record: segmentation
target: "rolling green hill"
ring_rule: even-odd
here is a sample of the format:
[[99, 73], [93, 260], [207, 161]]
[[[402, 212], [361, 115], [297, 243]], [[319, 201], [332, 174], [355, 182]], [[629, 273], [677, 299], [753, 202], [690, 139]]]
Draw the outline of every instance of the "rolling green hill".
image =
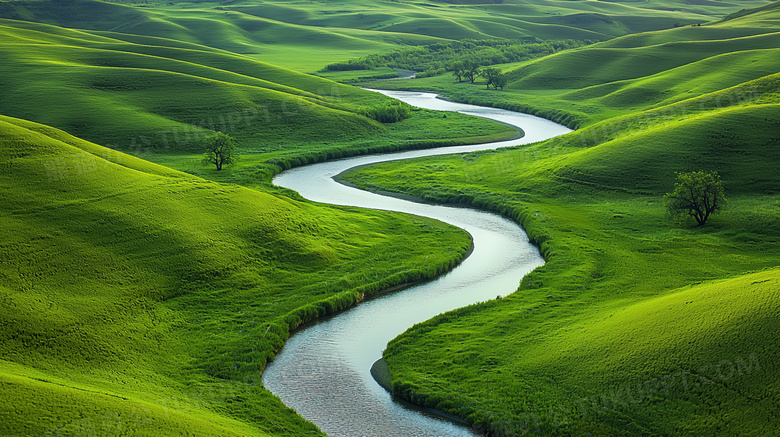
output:
[[[74, 28], [162, 37], [201, 44], [251, 56], [262, 61], [312, 73], [333, 62], [393, 49], [401, 45], [466, 38], [518, 38], [532, 36], [544, 39], [606, 40], [621, 35], [709, 21], [735, 11], [738, 5], [722, 2], [682, 2], [663, 0], [649, 2], [619, 1], [603, 2], [594, 0], [567, 2], [548, 0], [488, 2], [359, 1], [317, 2], [266, 1], [261, 4], [248, 1], [229, 2], [168, 2], [164, 4], [134, 3], [119, 4], [80, 0], [66, 2], [18, 0], [0, 3], [0, 17], [37, 21]], [[740, 1], [741, 7], [765, 5], [765, 0]]]
[[[302, 323], [350, 306], [373, 292], [399, 283], [429, 278], [451, 266], [467, 251], [468, 235], [433, 222], [387, 215], [318, 207], [231, 185], [221, 185], [145, 161], [119, 151], [176, 163], [193, 173], [257, 186], [281, 167], [361, 152], [515, 137], [516, 130], [463, 116], [453, 117], [450, 131], [439, 129], [440, 114], [416, 110], [411, 119], [386, 127], [357, 113], [388, 101], [384, 96], [273, 66], [221, 50], [162, 38], [105, 32], [98, 34], [25, 21], [0, 20], [3, 62], [0, 66], [0, 112], [51, 124], [116, 149], [98, 146], [51, 127], [1, 115], [0, 125], [1, 228], [0, 309], [2, 348], [0, 366], [0, 434], [28, 435], [132, 432], [151, 435], [299, 435], [317, 431], [259, 385], [259, 374], [292, 330]], [[199, 164], [198, 141], [219, 129], [239, 139], [244, 166], [218, 173]], [[420, 255], [410, 257], [401, 249], [412, 237]], [[363, 262], [369, 253], [377, 264], [367, 268]], [[418, 231], [430, 228], [428, 242]], [[274, 157], [279, 165], [263, 163]]]
[[[167, 2], [163, 4], [20, 0], [0, 2], [0, 257], [0, 434], [307, 435], [319, 432], [263, 388], [259, 375], [293, 329], [310, 320], [338, 311], [390, 286], [431, 277], [454, 265], [469, 248], [468, 235], [437, 222], [393, 214], [313, 205], [262, 185], [278, 169], [351, 154], [509, 138], [517, 132], [502, 126], [451, 115], [417, 111], [407, 120], [385, 126], [358, 114], [388, 101], [382, 96], [306, 74], [335, 61], [442, 39], [539, 37], [605, 40], [635, 32], [594, 46], [504, 67], [513, 81], [504, 92], [483, 91], [484, 85], [455, 85], [450, 76], [416, 80], [413, 86], [445, 90], [459, 99], [529, 110], [586, 128], [567, 137], [518, 149], [376, 167], [352, 176], [355, 183], [494, 210], [521, 221], [547, 257], [547, 264], [524, 279], [521, 293], [441, 316], [417, 327], [391, 344], [387, 353], [398, 395], [457, 414], [495, 435], [530, 432], [616, 435], [770, 433], [780, 404], [776, 348], [780, 202], [777, 197], [779, 86], [777, 2], [651, 1], [357, 2]], [[726, 183], [730, 207], [700, 230], [666, 220], [661, 202], [677, 170], [719, 169]], [[241, 165], [218, 173], [198, 164], [197, 141], [218, 129], [237, 137], [242, 148]], [[693, 28], [746, 6], [763, 6]], [[213, 180], [263, 186], [260, 191]], [[427, 171], [433, 162], [453, 171]]]
[[[0, 114], [31, 120], [61, 129], [81, 138], [179, 169], [226, 181], [254, 184], [267, 181], [280, 167], [267, 162], [273, 159], [282, 167], [354, 154], [438, 145], [460, 144], [482, 140], [511, 138], [517, 135], [516, 130], [499, 124], [460, 115], [450, 118], [451, 126], [447, 131], [438, 128], [439, 114], [415, 110], [409, 120], [391, 125], [383, 125], [360, 114], [363, 110], [383, 105], [392, 100], [379, 94], [266, 64], [238, 55], [207, 47], [165, 39], [112, 33], [96, 34], [37, 23], [0, 19], [0, 54], [5, 59], [0, 68]], [[200, 164], [201, 141], [215, 131], [222, 131], [236, 138], [244, 158], [236, 169], [217, 173]]]
[[[491, 435], [523, 435], [533, 430], [545, 435], [597, 434], [608, 435], [709, 435], [716, 434], [765, 435], [774, 431], [775, 413], [780, 405], [780, 372], [773, 335], [780, 313], [776, 303], [780, 287], [780, 244], [779, 151], [777, 133], [780, 128], [780, 75], [773, 76], [666, 107], [599, 123], [558, 139], [512, 150], [378, 165], [347, 176], [348, 180], [362, 187], [398, 192], [438, 202], [468, 204], [502, 213], [521, 222], [541, 249], [548, 263], [525, 277], [519, 291], [507, 298], [448, 313], [415, 327], [392, 342], [385, 353], [393, 378], [393, 392], [411, 401], [459, 415]], [[718, 170], [723, 176], [730, 202], [727, 210], [701, 229], [667, 219], [662, 197], [673, 185], [675, 171]], [[755, 89], [754, 100], [716, 106], [746, 89]], [[684, 115], [673, 106], [688, 105]], [[619, 129], [603, 129], [610, 122]]]
[[[777, 51], [762, 46], [773, 34], [772, 27], [753, 32], [779, 13], [777, 4], [711, 25], [622, 38], [529, 63], [526, 72], [543, 67], [559, 78], [571, 68], [563, 59], [593, 60], [579, 64], [582, 80], [593, 80], [592, 86], [581, 90], [555, 89], [556, 80], [526, 92], [535, 99], [547, 92], [552, 106], [565, 99], [592, 110], [587, 126], [564, 137], [508, 150], [376, 165], [345, 176], [358, 186], [401, 193], [437, 202], [469, 204], [517, 219], [539, 245], [548, 263], [525, 277], [518, 291], [508, 297], [447, 313], [410, 329], [390, 343], [385, 353], [396, 394], [421, 405], [437, 408], [464, 418], [489, 435], [770, 435], [776, 432], [777, 412], [780, 408], [780, 373], [775, 335], [780, 315], [777, 299], [780, 292], [780, 208], [778, 167], [780, 163], [780, 74], [770, 74]], [[723, 176], [729, 207], [701, 228], [666, 217], [662, 195], [672, 189], [676, 171], [716, 170]], [[679, 36], [711, 27], [734, 38], [691, 40]], [[675, 62], [630, 62], [631, 57], [649, 53]], [[504, 104], [512, 104], [524, 91], [518, 90], [501, 97]], [[614, 51], [612, 68], [599, 57], [605, 50]], [[762, 37], [735, 36], [746, 29]], [[756, 41], [758, 47], [732, 49]], [[538, 79], [518, 74], [529, 83]]]
[[278, 142], [299, 136], [303, 138], [321, 136], [353, 139], [381, 129], [378, 124], [352, 112], [362, 102], [372, 103], [383, 100], [373, 94], [205, 47], [183, 48], [169, 45], [168, 40], [154, 39], [136, 43], [45, 25], [8, 20], [1, 20], [3, 58], [0, 113], [30, 119], [60, 128], [83, 138], [128, 149], [135, 138], [137, 146], [155, 149], [191, 150], [197, 146], [197, 138], [213, 130], [222, 130], [243, 140]]
[[554, 55], [522, 63], [501, 65], [510, 82], [503, 92], [487, 90], [479, 80], [476, 84], [456, 83], [450, 75], [406, 81], [396, 81], [386, 86], [401, 89], [425, 89], [439, 91], [458, 101], [491, 105], [538, 114], [574, 127], [585, 126], [601, 120], [642, 110], [651, 107], [659, 107], [712, 92], [780, 71], [780, 34], [776, 23], [780, 14], [779, 3], [775, 2], [749, 14], [739, 13], [731, 18], [694, 27], [688, 26], [669, 30], [628, 35], [590, 46], [561, 52]]
[[317, 206], [240, 187], [210, 182], [92, 144], [46, 126], [4, 116], [0, 120], [0, 303], [0, 435], [84, 434], [201, 435], [289, 435], [316, 434], [316, 430], [261, 387], [259, 375], [293, 329], [308, 320], [348, 307], [375, 291], [401, 283], [428, 278], [455, 264], [469, 247], [468, 234], [437, 222], [394, 214]]

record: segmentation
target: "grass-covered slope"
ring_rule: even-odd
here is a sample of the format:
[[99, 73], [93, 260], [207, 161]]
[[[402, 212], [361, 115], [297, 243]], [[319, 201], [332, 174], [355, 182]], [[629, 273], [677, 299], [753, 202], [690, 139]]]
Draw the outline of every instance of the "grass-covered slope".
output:
[[0, 120], [0, 416], [0, 435], [80, 435], [84, 434], [187, 435], [310, 435], [318, 432], [262, 387], [259, 375], [293, 329], [305, 322], [349, 306], [380, 289], [433, 276], [456, 263], [470, 247], [466, 233], [434, 221], [394, 214], [317, 206], [235, 186], [218, 184], [165, 168], [79, 139], [51, 127], [4, 116]]
[[[777, 299], [780, 292], [780, 204], [779, 191], [780, 74], [770, 74], [747, 82], [773, 62], [770, 47], [741, 51], [729, 48], [731, 40], [658, 44], [675, 30], [641, 36], [639, 47], [609, 48], [626, 68], [602, 69], [605, 78], [652, 70], [648, 77], [619, 77], [609, 94], [594, 93], [593, 101], [570, 96], [577, 105], [592, 104], [592, 117], [587, 127], [561, 138], [510, 150], [382, 164], [346, 176], [359, 186], [402, 193], [440, 202], [469, 204], [504, 214], [521, 222], [541, 249], [548, 263], [527, 276], [513, 295], [446, 314], [415, 327], [392, 342], [386, 352], [395, 393], [413, 401], [459, 415], [490, 435], [773, 435], [780, 406], [780, 372], [775, 332], [780, 315]], [[676, 171], [716, 170], [722, 175], [730, 204], [703, 227], [668, 219], [662, 196], [673, 187]], [[652, 48], [660, 58], [673, 59], [688, 47], [713, 48], [709, 53], [725, 52], [659, 71], [658, 66], [626, 62], [632, 55]], [[770, 7], [717, 24], [728, 34], [767, 20]], [[643, 84], [665, 90], [662, 98], [635, 99], [629, 106], [607, 101]], [[567, 92], [552, 88], [528, 92], [546, 93], [552, 105], [558, 105]], [[609, 44], [581, 50], [580, 59], [601, 53]], [[520, 90], [503, 98], [506, 103], [523, 104]], [[564, 53], [537, 61], [544, 66], [559, 62]], [[755, 63], [720, 62], [726, 56]], [[754, 41], [772, 36], [772, 26]], [[690, 80], [697, 67], [703, 80]]]
[[[371, 1], [349, 0], [336, 2], [242, 1], [226, 3], [214, 1], [119, 4], [82, 0], [68, 2], [18, 0], [0, 3], [0, 16], [41, 22], [74, 28], [127, 33], [177, 39], [246, 54], [260, 60], [312, 73], [332, 62], [390, 50], [398, 46], [438, 40], [535, 37], [546, 39], [604, 40], [627, 34], [709, 21], [735, 11], [740, 7], [733, 3], [660, 1], [648, 2], [605, 2], [592, 0], [571, 2], [548, 0], [506, 0], [502, 2], [394, 1]], [[764, 5], [765, 0], [740, 1], [741, 8]]]
[[728, 19], [702, 25], [628, 35], [594, 45], [561, 52], [555, 55], [522, 63], [501, 66], [510, 82], [504, 91], [486, 90], [481, 78], [476, 84], [457, 83], [451, 75], [407, 81], [397, 81], [383, 86], [396, 88], [431, 89], [439, 91], [459, 101], [492, 105], [536, 113], [574, 127], [585, 126], [601, 120], [654, 107], [659, 107], [733, 86], [780, 71], [780, 35], [777, 21], [780, 16], [780, 2], [774, 2], [759, 9], [737, 14]]
[[183, 48], [168, 40], [155, 39], [133, 42], [40, 24], [2, 19], [0, 23], [1, 50], [4, 61], [0, 69], [3, 80], [0, 84], [0, 113], [38, 121], [90, 140], [125, 148], [132, 147], [179, 151], [192, 149], [207, 131], [222, 130], [242, 140], [277, 143], [299, 137], [325, 136], [336, 139], [352, 139], [380, 130], [379, 125], [353, 112], [361, 103], [371, 104], [383, 100], [374, 94], [265, 64], [232, 54], [207, 48]]
[[[368, 188], [395, 191], [440, 202], [465, 203], [503, 213], [520, 221], [539, 245], [548, 262], [525, 278], [518, 292], [506, 298], [446, 314], [411, 329], [390, 344], [385, 354], [394, 380], [394, 392], [412, 401], [460, 415], [492, 435], [521, 435], [533, 431], [548, 435], [593, 434], [616, 435], [711, 435], [716, 434], [765, 435], [774, 431], [780, 400], [780, 370], [776, 367], [778, 351], [773, 334], [780, 316], [777, 300], [780, 289], [780, 221], [778, 131], [780, 127], [780, 75], [772, 76], [678, 104], [596, 124], [562, 138], [511, 150], [378, 165], [348, 176], [349, 181]], [[672, 188], [676, 171], [717, 170], [722, 174], [730, 202], [728, 208], [701, 228], [667, 219], [662, 196]], [[714, 105], [753, 89], [753, 100]]]
[[[587, 307], [589, 314], [572, 317], [574, 311], [548, 310], [559, 302], [537, 296], [537, 302], [529, 305], [529, 299], [511, 299], [440, 317], [390, 344], [387, 352], [396, 383], [393, 390], [409, 399], [466, 416], [490, 435], [698, 435], [774, 435], [780, 391], [777, 375], [778, 350], [771, 333], [778, 329], [780, 270], [775, 269], [677, 289], [665, 295], [638, 301]], [[565, 324], [549, 321], [559, 317], [567, 318]], [[466, 373], [459, 369], [467, 366], [476, 370]], [[449, 342], [449, 349], [441, 348], [442, 340]], [[419, 363], [410, 367], [409, 360]]]
[[[391, 100], [383, 95], [266, 64], [238, 55], [207, 47], [168, 39], [112, 33], [97, 34], [37, 23], [0, 19], [0, 54], [5, 60], [0, 66], [0, 114], [27, 119], [62, 129], [78, 137], [182, 170], [228, 181], [252, 184], [265, 180], [281, 167], [363, 153], [506, 139], [518, 135], [516, 130], [500, 124], [461, 115], [450, 116], [448, 130], [441, 129], [440, 115], [429, 111], [414, 111], [409, 119], [398, 123], [383, 125], [360, 114], [365, 109], [385, 105]], [[237, 171], [211, 172], [201, 162], [202, 140], [216, 131], [221, 131], [235, 137], [242, 157]]]

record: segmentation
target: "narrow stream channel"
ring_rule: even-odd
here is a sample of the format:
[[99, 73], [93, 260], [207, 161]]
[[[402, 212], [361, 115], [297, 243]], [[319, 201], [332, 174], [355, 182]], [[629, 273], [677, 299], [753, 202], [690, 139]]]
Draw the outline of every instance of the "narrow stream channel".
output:
[[511, 141], [359, 157], [296, 168], [279, 174], [274, 180], [274, 184], [298, 191], [303, 197], [318, 202], [403, 212], [437, 219], [465, 229], [473, 236], [474, 252], [457, 268], [433, 281], [396, 293], [365, 302], [350, 310], [297, 332], [289, 339], [284, 348], [263, 374], [263, 384], [286, 404], [331, 436], [357, 437], [378, 436], [417, 437], [474, 436], [468, 428], [409, 408], [394, 399], [374, 381], [370, 374], [370, 367], [381, 355], [388, 342], [413, 325], [443, 312], [514, 292], [523, 276], [544, 262], [536, 248], [530, 244], [524, 231], [515, 223], [500, 216], [471, 209], [422, 204], [362, 191], [335, 182], [332, 177], [355, 166], [387, 161], [500, 148], [539, 141], [570, 132], [568, 128], [538, 117], [507, 111], [448, 102], [428, 93], [380, 91], [387, 95], [418, 107], [444, 111], [454, 111], [492, 119], [519, 127], [526, 133], [523, 138]]

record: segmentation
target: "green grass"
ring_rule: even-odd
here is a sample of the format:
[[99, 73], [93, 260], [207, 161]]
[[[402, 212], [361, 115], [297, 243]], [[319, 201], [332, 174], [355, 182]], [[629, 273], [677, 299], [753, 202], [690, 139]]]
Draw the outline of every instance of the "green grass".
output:
[[[0, 16], [55, 24], [66, 27], [169, 38], [218, 48], [250, 56], [258, 60], [306, 72], [315, 72], [330, 63], [394, 49], [404, 45], [465, 38], [517, 38], [533, 36], [545, 39], [605, 40], [626, 34], [710, 21], [736, 11], [737, 5], [717, 2], [687, 4], [666, 0], [651, 2], [608, 2], [590, 1], [564, 2], [548, 0], [507, 0], [499, 4], [453, 4], [445, 2], [391, 1], [368, 2], [355, 0], [331, 2], [292, 2], [280, 0], [256, 2], [171, 2], [156, 4], [130, 2], [119, 4], [80, 0], [68, 2], [18, 0], [0, 3]], [[742, 7], [763, 6], [766, 0], [740, 1]]]
[[[5, 78], [1, 91], [3, 99], [0, 109], [5, 114], [38, 121], [63, 129], [75, 135], [127, 150], [133, 147], [157, 149], [192, 150], [199, 136], [214, 130], [222, 130], [244, 140], [273, 141], [299, 133], [303, 135], [332, 135], [337, 138], [355, 138], [370, 132], [381, 130], [381, 126], [351, 112], [362, 101], [369, 105], [381, 99], [372, 94], [316, 78], [203, 47], [199, 50], [170, 47], [165, 40], [151, 41], [159, 45], [139, 44], [31, 23], [3, 20], [1, 24], [4, 40], [2, 73]], [[53, 94], [68, 105], [50, 102]], [[336, 99], [349, 99], [349, 104], [337, 103]]]
[[[573, 317], [555, 298], [511, 299], [437, 318], [388, 346], [395, 391], [419, 402], [462, 414], [482, 428], [498, 435], [577, 435], [589, 433], [604, 435], [709, 435], [713, 434], [770, 435], [774, 432], [774, 413], [778, 405], [777, 354], [770, 332], [777, 329], [779, 270], [775, 269], [683, 288], [646, 300], [587, 306], [588, 315]], [[565, 324], [550, 321], [565, 316]], [[511, 345], [512, 355], [503, 352]]]
[[458, 83], [450, 74], [428, 78], [384, 82], [375, 86], [392, 89], [434, 90], [458, 101], [495, 106], [537, 114], [560, 122], [574, 128], [584, 126], [613, 117], [632, 113], [654, 107], [660, 107], [736, 85], [777, 72], [780, 68], [778, 47], [780, 36], [776, 22], [779, 7], [776, 1], [760, 12], [696, 27], [684, 27], [662, 31], [635, 34], [617, 38], [591, 46], [570, 50], [536, 60], [500, 66], [511, 81], [503, 91], [485, 90], [482, 78], [474, 84]]
[[[266, 184], [278, 169], [354, 154], [503, 139], [517, 134], [504, 126], [455, 115], [424, 111], [393, 125], [381, 125], [358, 115], [361, 109], [388, 101], [385, 97], [294, 71], [315, 72], [327, 64], [403, 46], [462, 37], [607, 39], [624, 34], [708, 21], [736, 10], [732, 3], [655, 0], [643, 3], [534, 1], [468, 5], [439, 2], [310, 2], [121, 4], [78, 1], [0, 1], [0, 69], [0, 260], [0, 434], [307, 435], [319, 432], [261, 387], [259, 374], [296, 326], [348, 307], [389, 286], [431, 277], [453, 266], [469, 248], [468, 235], [434, 221], [394, 214], [311, 205]], [[392, 344], [389, 356], [397, 393], [458, 414], [487, 429], [514, 425], [550, 432], [646, 433], [649, 426], [665, 432], [719, 433], [746, 427], [767, 434], [777, 409], [776, 350], [769, 348], [776, 328], [778, 220], [776, 134], [778, 107], [776, 75], [721, 94], [707, 94], [777, 71], [775, 6], [713, 24], [616, 38], [587, 52], [574, 51], [520, 65], [504, 65], [514, 83], [504, 92], [482, 92], [483, 85], [457, 86], [463, 98], [528, 109], [586, 128], [568, 138], [514, 150], [431, 160], [398, 168], [378, 167], [358, 183], [400, 189], [395, 183], [407, 179], [409, 194], [489, 208], [522, 221], [549, 261], [523, 282], [524, 292], [496, 301], [439, 317]], [[726, 182], [731, 208], [700, 230], [667, 221], [659, 198], [675, 172], [703, 166], [720, 169]], [[595, 399], [615, 387], [695, 373], [703, 368], [710, 384], [658, 396], [633, 408], [570, 415], [578, 399]], [[243, 163], [219, 173], [198, 163], [194, 143], [214, 130], [224, 130], [240, 141]], [[422, 88], [455, 89], [450, 77], [413, 81]], [[644, 339], [633, 356], [616, 355], [617, 346]], [[571, 88], [558, 89], [573, 68], [583, 74]], [[425, 172], [430, 162], [446, 162], [455, 172]], [[745, 398], [759, 409], [744, 420]], [[726, 362], [737, 365], [734, 375], [720, 377]], [[93, 143], [133, 153], [165, 167]], [[453, 187], [433, 193], [430, 184]], [[428, 350], [405, 346], [428, 342]]]
[[[395, 191], [439, 202], [467, 204], [503, 213], [521, 222], [544, 253], [548, 263], [525, 278], [519, 292], [505, 299], [446, 314], [414, 328], [391, 343], [385, 353], [394, 379], [394, 392], [410, 400], [463, 416], [480, 428], [497, 430], [538, 417], [544, 434], [597, 432], [615, 435], [739, 432], [746, 428], [760, 436], [773, 428], [773, 414], [780, 402], [773, 331], [780, 309], [776, 304], [780, 271], [774, 269], [749, 277], [749, 273], [776, 266], [780, 255], [780, 201], [778, 197], [776, 125], [780, 117], [780, 105], [775, 103], [709, 110], [680, 120], [658, 120], [654, 125], [622, 130], [615, 137], [584, 148], [596, 126], [557, 140], [514, 150], [378, 165], [347, 176], [349, 181], [368, 188]], [[579, 399], [608, 395], [610, 390], [701, 368], [755, 353], [762, 369], [707, 389], [679, 390], [652, 400], [579, 417], [575, 408]], [[674, 223], [665, 217], [662, 194], [671, 188], [675, 172], [696, 168], [717, 169], [724, 174], [730, 207], [700, 230], [689, 223]], [[739, 413], [755, 407], [760, 412], [747, 418]], [[566, 422], [555, 422], [559, 407]], [[780, 77], [772, 76], [775, 91]], [[761, 287], [745, 287], [756, 281]], [[689, 307], [676, 302], [696, 303]]]
[[0, 122], [0, 192], [0, 259], [0, 340], [0, 434], [29, 435], [93, 433], [163, 435], [315, 435], [317, 430], [261, 387], [260, 374], [294, 327], [350, 306], [386, 287], [431, 277], [453, 266], [470, 247], [468, 234], [435, 221], [389, 213], [317, 206], [241, 187], [210, 182], [92, 144], [47, 126], [3, 116]]
[[245, 57], [202, 46], [182, 44], [166, 39], [110, 34], [97, 35], [40, 24], [0, 19], [0, 34], [5, 42], [0, 49], [4, 59], [0, 72], [4, 78], [0, 86], [0, 113], [31, 120], [62, 129], [81, 138], [197, 174], [210, 175], [209, 168], [200, 164], [200, 142], [216, 130], [234, 136], [245, 159], [227, 175], [214, 174], [222, 180], [252, 184], [264, 182], [281, 167], [358, 154], [512, 138], [518, 131], [496, 123], [459, 115], [448, 118], [449, 130], [441, 130], [440, 115], [429, 111], [415, 111], [407, 122], [384, 125], [358, 114], [364, 109], [391, 101], [382, 95], [258, 62]]
[[[750, 76], [754, 63], [724, 63], [732, 68], [690, 96], [685, 85], [670, 90], [664, 100], [637, 101], [634, 107], [595, 112], [588, 126], [564, 137], [508, 150], [381, 164], [345, 175], [349, 181], [365, 188], [396, 192], [437, 202], [467, 204], [498, 212], [521, 222], [546, 258], [546, 264], [525, 277], [518, 291], [507, 297], [447, 313], [410, 329], [389, 344], [385, 354], [393, 379], [393, 392], [411, 401], [458, 415], [490, 435], [766, 435], [775, 432], [777, 411], [780, 404], [780, 372], [774, 336], [780, 315], [777, 299], [780, 288], [780, 211], [777, 132], [780, 125], [780, 75], [774, 74], [732, 87], [733, 81]], [[672, 188], [676, 171], [719, 170], [726, 185], [729, 207], [701, 228], [689, 221], [671, 221], [666, 215], [662, 196]], [[674, 69], [650, 75], [655, 78], [680, 74]], [[657, 48], [660, 54], [677, 50], [673, 45]], [[755, 17], [747, 15], [731, 23], [736, 26]], [[756, 59], [772, 60], [758, 50]], [[657, 40], [658, 35], [647, 35], [640, 40]]]
[[[270, 179], [278, 170], [359, 154], [392, 152], [401, 150], [480, 143], [510, 139], [522, 134], [516, 130], [503, 125], [476, 120], [472, 117], [459, 114], [447, 114], [446, 121], [442, 113], [428, 110], [413, 109], [411, 118], [389, 125], [381, 132], [354, 142], [340, 142], [324, 137], [320, 141], [305, 144], [298, 148], [290, 150], [276, 150], [267, 146], [254, 149], [244, 150], [237, 165], [226, 167], [219, 172], [210, 166], [206, 166], [201, 163], [201, 156], [196, 154], [159, 154], [143, 156], [160, 164], [211, 180], [253, 187], [260, 187], [265, 190], [273, 189], [269, 184]], [[445, 124], [447, 129], [441, 129]]]

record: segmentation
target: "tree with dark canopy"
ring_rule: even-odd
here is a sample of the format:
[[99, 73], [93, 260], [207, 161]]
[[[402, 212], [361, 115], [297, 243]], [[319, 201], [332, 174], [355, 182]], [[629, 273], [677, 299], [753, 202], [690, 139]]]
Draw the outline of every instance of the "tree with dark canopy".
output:
[[470, 83], [474, 83], [477, 76], [480, 75], [480, 66], [475, 62], [469, 60], [463, 62], [463, 75], [469, 79]]
[[503, 89], [507, 84], [508, 81], [506, 77], [506, 76], [502, 73], [492, 79], [491, 83], [495, 90], [500, 88]]
[[488, 90], [493, 83], [494, 79], [502, 74], [501, 69], [493, 67], [483, 68], [480, 74], [482, 76], [486, 79], [486, 86]]
[[686, 173], [677, 173], [677, 180], [673, 191], [665, 196], [667, 202], [666, 207], [671, 216], [687, 215], [694, 218], [699, 226], [704, 226], [711, 214], [720, 210], [725, 206], [726, 200], [721, 180], [717, 172], [694, 171]]
[[204, 142], [205, 152], [203, 158], [203, 164], [212, 164], [216, 166], [217, 171], [221, 171], [223, 166], [235, 163], [237, 159], [237, 154], [235, 142], [233, 138], [221, 132], [217, 132], [216, 134], [207, 138]]

